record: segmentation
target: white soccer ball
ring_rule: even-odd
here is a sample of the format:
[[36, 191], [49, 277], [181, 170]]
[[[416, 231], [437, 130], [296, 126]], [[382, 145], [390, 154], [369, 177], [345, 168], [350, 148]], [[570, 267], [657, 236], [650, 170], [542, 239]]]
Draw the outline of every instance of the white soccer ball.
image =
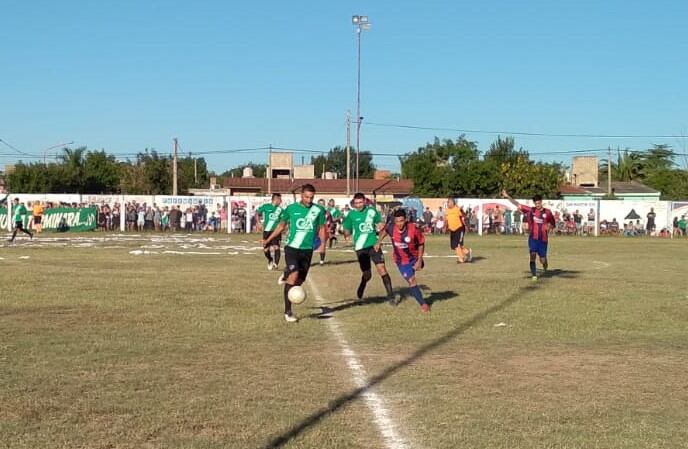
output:
[[299, 304], [303, 303], [306, 299], [306, 293], [304, 289], [300, 286], [293, 286], [288, 293], [288, 298], [291, 302], [295, 304]]

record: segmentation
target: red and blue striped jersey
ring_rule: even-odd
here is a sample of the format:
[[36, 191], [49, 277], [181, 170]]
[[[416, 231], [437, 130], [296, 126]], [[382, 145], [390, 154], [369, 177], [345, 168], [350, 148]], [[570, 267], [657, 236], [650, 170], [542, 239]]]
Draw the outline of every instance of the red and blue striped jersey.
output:
[[524, 213], [524, 217], [528, 224], [530, 239], [546, 242], [548, 241], [548, 224], [554, 226], [555, 226], [555, 220], [551, 210], [544, 208], [540, 210], [522, 204], [519, 209]]
[[423, 233], [412, 223], [408, 223], [401, 231], [392, 223], [390, 223], [385, 230], [391, 239], [393, 247], [393, 255], [395, 263], [405, 265], [413, 262], [417, 260], [419, 252], [419, 246], [424, 245], [425, 241]]

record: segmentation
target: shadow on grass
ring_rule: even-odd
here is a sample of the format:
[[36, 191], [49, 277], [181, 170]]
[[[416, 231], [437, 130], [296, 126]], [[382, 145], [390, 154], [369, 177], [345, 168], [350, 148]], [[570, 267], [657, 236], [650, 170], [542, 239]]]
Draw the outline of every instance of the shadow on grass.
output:
[[[571, 270], [553, 269], [546, 271], [539, 271], [538, 276], [540, 279], [555, 278], [571, 279], [576, 278], [580, 275], [581, 272], [576, 270]], [[527, 271], [527, 277], [529, 278], [531, 277], [531, 273]]]
[[325, 263], [325, 266], [333, 266], [350, 264], [357, 263], [357, 259], [348, 259], [344, 260], [335, 260], [329, 261], [328, 259]]
[[[312, 309], [320, 311], [306, 315], [306, 318], [311, 318], [322, 319], [331, 317], [331, 314], [345, 310], [354, 307], [374, 305], [387, 303], [388, 301], [387, 297], [375, 296], [377, 297], [371, 297], [361, 300], [348, 300], [344, 302], [336, 303], [327, 303], [330, 304], [339, 304], [332, 307], [325, 305], [310, 307]], [[387, 306], [392, 310], [393, 306]]]
[[[421, 358], [430, 352], [448, 343], [461, 335], [493, 314], [502, 311], [523, 298], [528, 293], [543, 287], [549, 282], [545, 279], [541, 282], [521, 286], [515, 293], [498, 303], [474, 315], [442, 336], [420, 347], [412, 354], [406, 358], [389, 366], [376, 375], [370, 378], [365, 386], [355, 389], [332, 400], [329, 405], [314, 412], [282, 434], [274, 438], [263, 448], [268, 449], [281, 448], [290, 441], [338, 410], [359, 398], [372, 388], [378, 385], [392, 375]], [[578, 273], [574, 271], [554, 270], [561, 277], [575, 278]], [[348, 303], [341, 306], [353, 307]]]
[[[343, 301], [326, 303], [319, 306], [312, 306], [310, 309], [319, 311], [304, 316], [307, 318], [324, 319], [331, 318], [332, 314], [354, 307], [368, 306], [388, 303], [388, 297], [376, 296], [360, 300], [347, 300]], [[437, 292], [429, 292], [429, 288], [424, 285], [419, 285], [423, 293], [424, 299], [431, 305], [436, 302], [444, 301], [458, 297], [458, 293], [450, 290]], [[397, 289], [399, 300], [398, 305], [409, 299], [415, 300], [411, 294], [409, 287]], [[391, 310], [395, 306], [388, 305]]]

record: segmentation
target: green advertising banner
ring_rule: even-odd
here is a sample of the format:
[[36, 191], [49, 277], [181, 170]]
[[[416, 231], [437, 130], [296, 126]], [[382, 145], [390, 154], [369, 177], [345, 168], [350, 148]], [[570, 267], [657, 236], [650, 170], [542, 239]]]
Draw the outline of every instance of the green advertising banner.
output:
[[[60, 221], [64, 218], [70, 231], [80, 232], [94, 230], [96, 227], [96, 207], [74, 208], [61, 208], [51, 208], [45, 209], [42, 221], [43, 230], [57, 230]], [[6, 230], [8, 217], [7, 212], [7, 208], [0, 208], [0, 229]], [[29, 215], [25, 216], [24, 225], [28, 226], [31, 216], [31, 211], [29, 210]]]

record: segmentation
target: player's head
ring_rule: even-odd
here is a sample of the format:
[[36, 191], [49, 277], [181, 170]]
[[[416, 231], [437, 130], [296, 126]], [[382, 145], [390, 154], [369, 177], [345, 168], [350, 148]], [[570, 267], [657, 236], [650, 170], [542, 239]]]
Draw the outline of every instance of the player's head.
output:
[[329, 199], [328, 204], [329, 207], [335, 207], [335, 203], [334, 199]]
[[407, 219], [405, 210], [401, 208], [398, 208], [394, 213], [393, 217], [395, 226], [399, 229], [403, 229], [406, 225]]
[[456, 204], [454, 199], [452, 198], [448, 198], [447, 203], [447, 207], [450, 208], [455, 206]]
[[365, 200], [365, 196], [363, 193], [359, 192], [354, 195], [352, 202], [353, 207], [358, 210], [362, 210], [365, 206], [366, 201]]
[[19, 204], [19, 198], [16, 198], [15, 196], [14, 200], [13, 200], [15, 204]]
[[273, 193], [272, 196], [272, 204], [276, 206], [280, 205], [282, 201], [281, 194], [279, 193]]
[[319, 199], [317, 203], [321, 206], [324, 207], [325, 205], [326, 204], [324, 199]]
[[301, 197], [302, 203], [308, 206], [312, 205], [314, 196], [316, 192], [315, 187], [311, 184], [304, 184], [302, 187]]
[[542, 196], [538, 194], [536, 194], [532, 199], [537, 210], [538, 209], [542, 209]]

